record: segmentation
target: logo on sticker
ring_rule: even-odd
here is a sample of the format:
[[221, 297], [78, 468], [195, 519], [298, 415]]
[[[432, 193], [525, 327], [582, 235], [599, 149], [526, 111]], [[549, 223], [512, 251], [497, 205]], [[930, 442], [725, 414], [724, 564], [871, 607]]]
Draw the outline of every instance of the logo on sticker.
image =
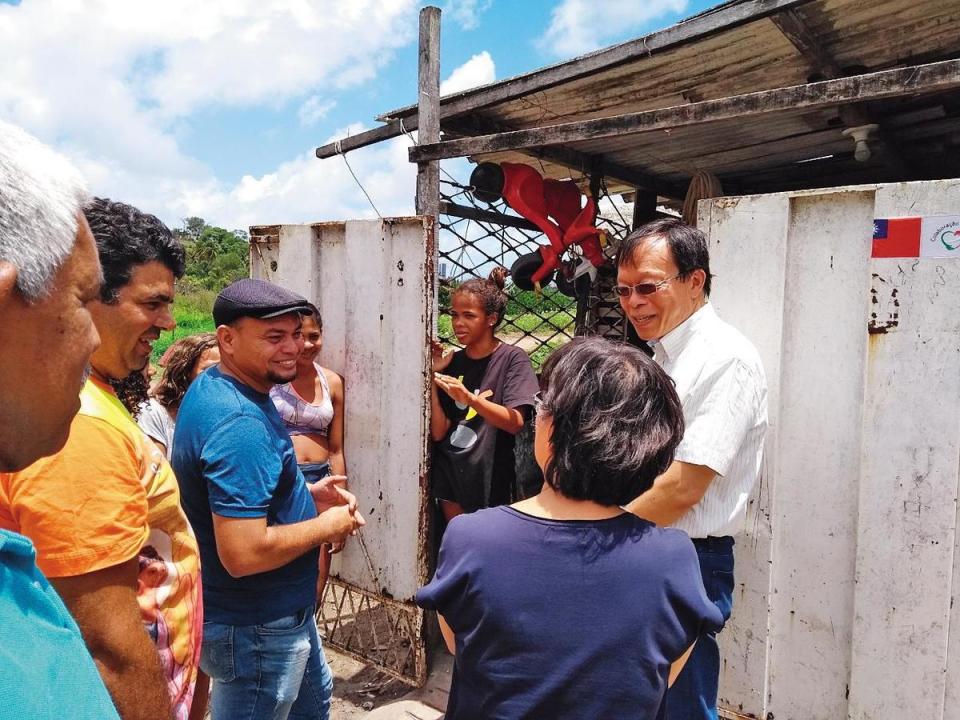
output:
[[954, 251], [960, 248], [960, 229], [952, 229], [946, 228], [936, 234], [936, 239], [940, 241], [947, 250]]
[[940, 258], [960, 258], [960, 214], [923, 217], [921, 257]]

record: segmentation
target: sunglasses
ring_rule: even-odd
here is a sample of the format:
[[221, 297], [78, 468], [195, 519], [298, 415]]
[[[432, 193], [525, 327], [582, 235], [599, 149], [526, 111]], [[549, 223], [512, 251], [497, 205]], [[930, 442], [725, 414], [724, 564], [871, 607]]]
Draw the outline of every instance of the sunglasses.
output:
[[634, 285], [624, 285], [618, 284], [613, 286], [613, 290], [619, 297], [628, 298], [635, 292], [639, 295], [652, 295], [673, 280], [680, 277], [683, 273], [679, 273], [669, 278], [656, 282], [641, 283]]

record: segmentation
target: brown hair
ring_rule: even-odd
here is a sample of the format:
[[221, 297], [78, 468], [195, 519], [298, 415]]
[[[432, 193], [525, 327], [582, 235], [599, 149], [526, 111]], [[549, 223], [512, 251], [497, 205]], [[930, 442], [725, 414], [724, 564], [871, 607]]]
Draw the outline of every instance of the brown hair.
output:
[[476, 278], [466, 281], [455, 289], [450, 297], [463, 293], [470, 293], [476, 296], [487, 315], [496, 315], [497, 319], [493, 327], [500, 324], [504, 317], [509, 296], [504, 292], [505, 280], [508, 271], [502, 267], [498, 266], [491, 271], [487, 279]]
[[161, 377], [154, 389], [152, 394], [160, 404], [167, 408], [178, 407], [190, 383], [193, 372], [203, 353], [207, 350], [217, 346], [216, 336], [212, 333], [202, 333], [180, 339], [170, 346], [161, 359], [161, 364], [165, 366]]

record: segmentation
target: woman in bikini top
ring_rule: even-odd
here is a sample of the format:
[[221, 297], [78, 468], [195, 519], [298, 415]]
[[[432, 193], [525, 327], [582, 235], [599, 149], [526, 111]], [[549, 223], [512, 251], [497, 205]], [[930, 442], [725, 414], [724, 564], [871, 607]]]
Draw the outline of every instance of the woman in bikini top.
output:
[[[297, 362], [297, 376], [292, 382], [272, 387], [270, 395], [291, 437], [299, 466], [308, 484], [316, 482], [329, 475], [337, 476], [339, 485], [346, 488], [346, 467], [343, 449], [344, 441], [344, 388], [342, 378], [336, 373], [319, 365], [316, 360], [322, 346], [322, 318], [315, 307], [312, 314], [303, 316], [302, 332], [304, 348]], [[321, 598], [329, 571], [331, 552], [338, 552], [344, 547], [341, 543], [332, 547], [328, 546], [320, 553], [320, 577], [318, 583], [318, 598]]]

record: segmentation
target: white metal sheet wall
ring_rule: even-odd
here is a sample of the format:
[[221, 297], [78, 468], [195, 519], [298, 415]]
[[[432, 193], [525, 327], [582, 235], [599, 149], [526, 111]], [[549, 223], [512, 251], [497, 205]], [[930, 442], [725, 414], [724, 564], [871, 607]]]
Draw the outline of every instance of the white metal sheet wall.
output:
[[[723, 706], [747, 716], [811, 720], [911, 718], [960, 720], [960, 642], [950, 630], [960, 618], [952, 600], [958, 577], [957, 501], [960, 460], [960, 260], [871, 260], [872, 218], [960, 213], [960, 180], [706, 200], [700, 206], [700, 224], [710, 235], [715, 304], [719, 313], [755, 341], [768, 373], [771, 426], [763, 475], [737, 548], [737, 590], [733, 620], [721, 636], [723, 663], [721, 694]], [[899, 316], [886, 333], [867, 334], [868, 318], [874, 310]]]
[[334, 572], [351, 584], [401, 600], [409, 600], [426, 578], [425, 546], [428, 391], [429, 341], [433, 312], [433, 229], [421, 218], [395, 219], [279, 226], [277, 243], [257, 243], [252, 252], [252, 275], [274, 281], [299, 292], [319, 306], [323, 319], [323, 346], [319, 362], [344, 376], [346, 396], [345, 452], [351, 489], [356, 494], [368, 524], [362, 532], [377, 577], [373, 579], [359, 543], [351, 540], [333, 567]]

